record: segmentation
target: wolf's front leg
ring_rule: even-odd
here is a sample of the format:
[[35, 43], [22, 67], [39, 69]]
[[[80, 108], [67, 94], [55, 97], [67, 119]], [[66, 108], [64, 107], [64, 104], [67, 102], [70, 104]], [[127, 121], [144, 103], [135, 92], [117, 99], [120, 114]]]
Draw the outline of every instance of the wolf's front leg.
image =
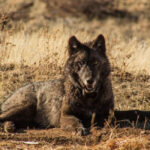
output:
[[73, 116], [69, 115], [63, 115], [62, 117], [61, 115], [60, 124], [61, 128], [65, 130], [76, 132], [80, 133], [78, 132], [80, 132], [82, 136], [82, 132], [84, 131], [84, 128], [82, 124], [79, 119]]
[[73, 113], [71, 107], [66, 103], [68, 102], [64, 102], [62, 107], [60, 121], [60, 126], [62, 129], [74, 132], [79, 135], [84, 135], [88, 134], [86, 129], [84, 127], [80, 119], [76, 117], [74, 111]]
[[101, 113], [96, 113], [95, 121], [98, 125], [98, 126], [102, 127], [106, 126], [110, 126], [112, 123], [114, 119], [114, 110], [113, 105], [106, 105], [110, 107], [105, 107], [107, 106], [103, 107], [106, 108], [102, 111], [101, 112], [99, 111]]

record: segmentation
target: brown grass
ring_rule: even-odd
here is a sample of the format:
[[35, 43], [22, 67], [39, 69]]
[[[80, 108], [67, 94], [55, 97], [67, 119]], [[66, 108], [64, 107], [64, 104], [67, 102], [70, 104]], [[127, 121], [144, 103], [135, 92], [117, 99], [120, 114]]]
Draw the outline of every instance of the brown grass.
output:
[[[70, 17], [73, 15], [71, 14], [67, 15], [68, 12], [60, 11], [61, 12], [54, 11], [57, 15], [53, 18], [48, 19], [47, 17], [51, 17], [51, 12], [49, 16], [47, 13], [47, 5], [41, 1], [37, 1], [31, 5], [32, 1], [27, 2], [23, 1], [7, 1], [7, 7], [11, 6], [8, 12], [9, 13], [13, 15], [12, 20], [6, 19], [6, 23], [0, 33], [0, 101], [2, 101], [17, 89], [27, 83], [52, 79], [63, 77], [63, 66], [68, 56], [67, 51], [67, 43], [70, 36], [75, 35], [80, 41], [84, 42], [95, 39], [98, 34], [104, 34], [106, 40], [107, 52], [112, 68], [112, 80], [115, 99], [115, 108], [121, 110], [135, 109], [144, 110], [150, 110], [150, 67], [149, 63], [150, 57], [150, 50], [149, 29], [150, 25], [148, 15], [143, 18], [140, 17], [148, 11], [148, 1], [146, 0], [141, 3], [134, 4], [134, 1], [126, 1], [126, 4], [116, 1], [117, 2], [112, 10], [117, 7], [120, 10], [124, 10], [133, 13], [138, 14], [140, 13], [138, 22], [131, 22], [127, 19], [115, 19], [109, 18], [106, 20], [100, 20], [95, 18], [90, 21], [80, 14], [79, 18]], [[87, 137], [78, 137], [63, 132], [58, 129], [42, 131], [33, 130], [28, 130], [23, 133], [11, 134], [7, 134], [0, 132], [0, 146], [6, 149], [15, 149], [18, 147], [24, 149], [76, 149], [80, 150], [83, 149], [87, 150], [91, 149], [130, 150], [139, 150], [149, 149], [149, 143], [150, 135], [149, 131], [137, 129], [133, 128], [118, 129], [114, 127], [110, 127], [102, 130], [97, 130]], [[39, 145], [28, 145], [23, 142], [26, 141], [35, 141], [39, 141]], [[5, 1], [0, 2], [0, 8], [4, 8]], [[12, 14], [12, 12], [17, 12], [21, 10], [20, 16], [16, 16], [18, 13]], [[60, 18], [59, 14], [63, 14], [64, 18]], [[37, 10], [38, 6], [41, 6], [41, 9]], [[3, 24], [4, 20], [0, 23]]]
[[[2, 64], [7, 63], [21, 64], [28, 65], [32, 65], [36, 63], [39, 64], [42, 59], [49, 57], [49, 63], [56, 63], [57, 60], [57, 66], [63, 67], [65, 61], [67, 57], [66, 49], [67, 47], [67, 42], [68, 38], [72, 35], [76, 35], [82, 42], [87, 42], [85, 41], [93, 40], [98, 34], [102, 33], [106, 38], [107, 46], [107, 50], [112, 66], [120, 68], [125, 71], [137, 74], [141, 73], [145, 73], [150, 76], [150, 68], [149, 64], [150, 54], [150, 45], [149, 41], [140, 41], [135, 38], [128, 38], [126, 41], [117, 27], [111, 19], [103, 24], [99, 21], [95, 20], [89, 23], [85, 22], [80, 23], [80, 26], [78, 27], [80, 20], [76, 21], [71, 27], [62, 23], [51, 24], [51, 27], [46, 27], [43, 29], [41, 29], [37, 32], [31, 33], [33, 35], [27, 34], [23, 31], [16, 34], [11, 35], [11, 34], [7, 32], [3, 33], [3, 40], [1, 44], [0, 56]], [[70, 20], [71, 22], [71, 17]], [[90, 30], [89, 28], [90, 25]]]

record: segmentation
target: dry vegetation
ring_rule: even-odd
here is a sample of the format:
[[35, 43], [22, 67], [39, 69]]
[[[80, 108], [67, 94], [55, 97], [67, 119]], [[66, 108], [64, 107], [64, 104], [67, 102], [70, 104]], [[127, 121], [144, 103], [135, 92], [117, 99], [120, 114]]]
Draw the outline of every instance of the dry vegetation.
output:
[[[56, 1], [38, 0], [37, 1], [31, 0], [27, 1], [23, 0], [19, 1], [4, 0], [0, 0], [1, 23], [0, 40], [0, 101], [2, 101], [21, 86], [30, 82], [47, 80], [63, 77], [63, 68], [67, 55], [67, 40], [72, 35], [76, 35], [81, 41], [85, 42], [93, 39], [100, 33], [104, 34], [106, 39], [107, 53], [111, 63], [112, 69], [112, 79], [115, 98], [115, 108], [119, 110], [127, 110], [131, 109], [146, 110], [150, 110], [150, 42], [149, 38], [150, 18], [149, 12], [150, 4], [148, 0], [140, 1], [128, 0], [125, 2], [121, 2], [117, 0], [113, 2], [106, 0], [102, 2], [99, 0], [88, 0], [85, 6], [84, 3], [86, 1], [82, 0], [80, 7], [77, 7], [79, 2], [69, 2], [65, 0], [61, 2]], [[123, 150], [142, 149], [142, 150], [150, 148], [150, 132], [142, 129], [135, 129], [133, 125], [133, 128], [121, 128], [111, 127], [100, 130], [94, 130], [92, 134], [86, 137], [77, 137], [69, 133], [65, 133], [59, 129], [52, 129], [47, 131], [43, 130], [28, 130], [24, 133], [8, 134], [0, 132], [0, 146], [4, 149], [80, 149], [114, 149]], [[37, 141], [39, 144], [28, 144], [24, 141]]]

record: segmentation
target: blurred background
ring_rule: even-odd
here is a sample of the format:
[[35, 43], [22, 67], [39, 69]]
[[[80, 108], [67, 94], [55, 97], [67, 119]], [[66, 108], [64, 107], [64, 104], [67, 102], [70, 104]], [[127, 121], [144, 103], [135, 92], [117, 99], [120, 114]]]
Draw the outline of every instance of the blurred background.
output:
[[[1, 22], [0, 20], [1, 27], [1, 31], [6, 30], [14, 30], [14, 29], [18, 31], [23, 28], [23, 24], [27, 25], [26, 26], [26, 32], [30, 33], [35, 32], [44, 26], [50, 27], [52, 22], [53, 23], [61, 20], [65, 24], [69, 26], [74, 25], [74, 21], [79, 26], [82, 22], [88, 21], [86, 22], [91, 22], [95, 19], [106, 24], [107, 24], [108, 19], [110, 24], [114, 24], [119, 26], [121, 33], [131, 37], [137, 35], [139, 39], [143, 39], [147, 36], [149, 36], [149, 32], [147, 32], [150, 26], [150, 1], [148, 0], [108, 0], [75, 0], [77, 1], [71, 0], [33, 0], [0, 0], [0, 14]], [[108, 27], [111, 28], [111, 26]]]

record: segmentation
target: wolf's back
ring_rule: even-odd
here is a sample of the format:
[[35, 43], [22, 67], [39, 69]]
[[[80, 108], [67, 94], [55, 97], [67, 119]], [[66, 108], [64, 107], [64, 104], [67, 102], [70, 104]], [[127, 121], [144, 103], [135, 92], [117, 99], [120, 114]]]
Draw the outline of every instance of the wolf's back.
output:
[[19, 89], [15, 92], [1, 104], [1, 108], [0, 121], [4, 121], [8, 120], [16, 122], [24, 122], [26, 120], [27, 123], [34, 122], [40, 126], [43, 127], [59, 126], [59, 122], [60, 112], [61, 105], [64, 94], [64, 80], [62, 79], [55, 79], [57, 80], [52, 80], [44, 82], [37, 82], [29, 84]]

